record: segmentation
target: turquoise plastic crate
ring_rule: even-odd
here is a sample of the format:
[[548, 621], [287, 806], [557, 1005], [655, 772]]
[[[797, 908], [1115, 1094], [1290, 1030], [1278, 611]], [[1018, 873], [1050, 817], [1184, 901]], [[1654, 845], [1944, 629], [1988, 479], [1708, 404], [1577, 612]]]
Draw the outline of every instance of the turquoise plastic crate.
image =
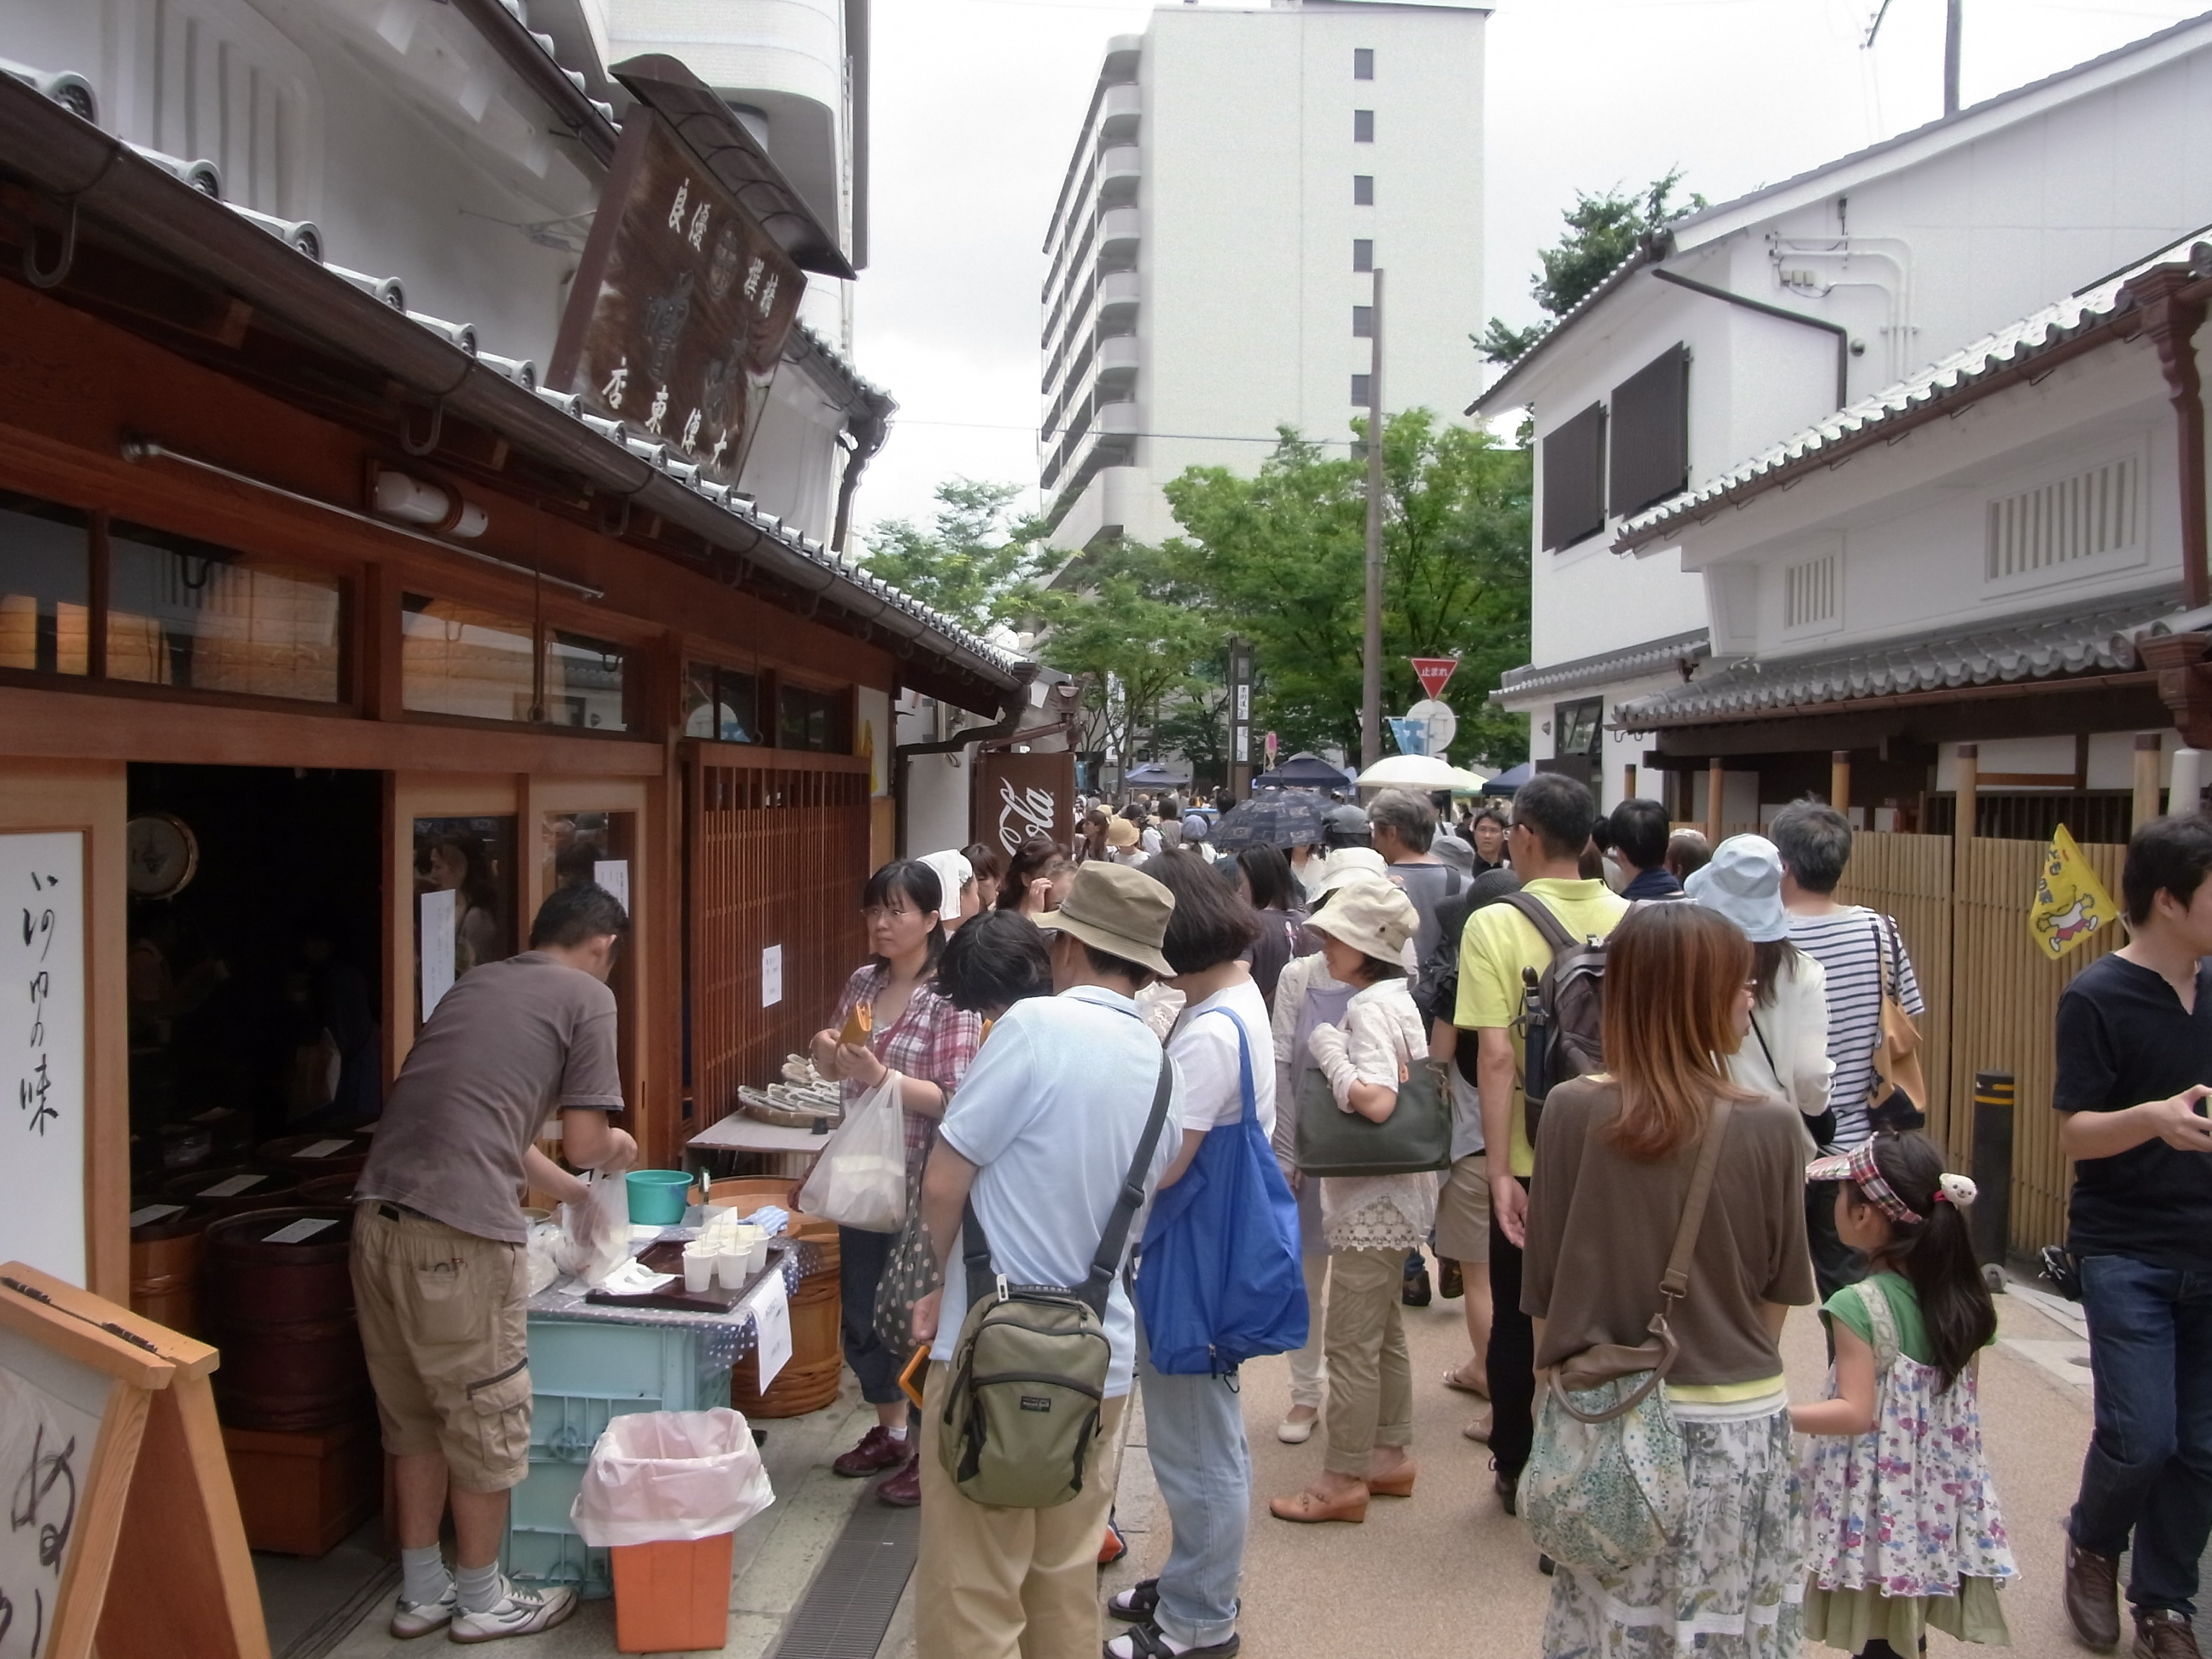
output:
[[706, 1409], [729, 1405], [730, 1366], [714, 1360], [704, 1328], [592, 1322], [532, 1316], [529, 1322], [529, 1353], [533, 1395], [529, 1476], [512, 1494], [505, 1553], [506, 1571], [521, 1582], [571, 1586], [588, 1599], [612, 1593], [606, 1552], [585, 1547], [568, 1516], [592, 1449], [611, 1418], [632, 1412]]

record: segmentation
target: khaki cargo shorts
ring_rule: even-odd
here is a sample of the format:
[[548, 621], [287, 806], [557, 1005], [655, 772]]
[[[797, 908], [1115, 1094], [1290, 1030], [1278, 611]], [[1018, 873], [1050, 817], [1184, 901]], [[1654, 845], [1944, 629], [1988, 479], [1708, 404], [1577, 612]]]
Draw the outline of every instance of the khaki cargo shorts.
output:
[[1475, 1153], [1454, 1161], [1439, 1194], [1434, 1229], [1434, 1249], [1438, 1257], [1467, 1264], [1486, 1263], [1489, 1259], [1489, 1231], [1491, 1200], [1485, 1153]]
[[509, 1489], [526, 1478], [532, 1389], [527, 1370], [526, 1250], [522, 1246], [477, 1237], [388, 1203], [368, 1200], [356, 1204], [349, 1261], [360, 1328], [386, 1450], [397, 1456], [443, 1454], [454, 1486], [486, 1492]]

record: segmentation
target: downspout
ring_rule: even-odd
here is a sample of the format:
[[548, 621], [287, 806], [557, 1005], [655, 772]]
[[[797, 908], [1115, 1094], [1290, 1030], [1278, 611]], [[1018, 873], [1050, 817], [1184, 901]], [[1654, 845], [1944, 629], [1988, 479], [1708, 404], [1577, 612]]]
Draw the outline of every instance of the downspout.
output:
[[2203, 299], [2183, 299], [2181, 291], [2191, 285], [2191, 272], [2162, 270], [2129, 287], [2146, 313], [2143, 331], [2154, 343], [2174, 411], [2179, 453], [2181, 546], [2185, 605], [2191, 611], [2212, 604], [2212, 560], [2208, 560], [2204, 408], [2194, 340], [2207, 312]]
[[908, 794], [905, 763], [916, 756], [954, 752], [974, 744], [1013, 736], [1030, 709], [1030, 687], [1042, 669], [1037, 662], [1024, 660], [1014, 665], [1015, 687], [1004, 694], [1001, 714], [996, 720], [981, 726], [966, 728], [945, 738], [894, 746], [893, 773], [896, 845], [903, 848], [907, 836]]
[[866, 415], [848, 422], [847, 432], [854, 442], [840, 483], [830, 545], [831, 550], [841, 554], [845, 550], [854, 495], [863, 470], [887, 440], [888, 429], [884, 410], [871, 407]]
[[1650, 273], [1658, 280], [1765, 315], [1832, 333], [1836, 337], [1835, 405], [1838, 410], [1848, 405], [1849, 331], [1841, 325], [1808, 315], [1690, 278], [1655, 264]]

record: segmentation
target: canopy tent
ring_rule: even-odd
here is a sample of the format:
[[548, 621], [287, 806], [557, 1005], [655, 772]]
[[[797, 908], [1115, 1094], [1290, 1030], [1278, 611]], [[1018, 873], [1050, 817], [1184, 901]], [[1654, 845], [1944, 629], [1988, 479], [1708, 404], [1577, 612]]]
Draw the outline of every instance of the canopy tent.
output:
[[1342, 789], [1350, 781], [1349, 770], [1333, 765], [1310, 752], [1303, 751], [1294, 754], [1273, 770], [1256, 775], [1252, 781], [1254, 788], [1305, 788]]
[[1123, 775], [1124, 787], [1185, 787], [1191, 783], [1192, 775], [1188, 766], [1160, 762], [1145, 762], [1131, 768]]

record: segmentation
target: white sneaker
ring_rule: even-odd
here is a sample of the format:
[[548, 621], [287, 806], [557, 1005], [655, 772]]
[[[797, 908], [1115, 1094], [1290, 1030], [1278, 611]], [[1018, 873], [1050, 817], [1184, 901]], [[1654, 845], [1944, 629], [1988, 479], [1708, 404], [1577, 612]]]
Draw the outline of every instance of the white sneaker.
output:
[[484, 1612], [454, 1611], [448, 1632], [448, 1639], [453, 1643], [473, 1644], [537, 1633], [560, 1625], [575, 1611], [578, 1602], [575, 1591], [567, 1588], [535, 1589], [520, 1585], [502, 1576], [503, 1599], [492, 1608]]
[[399, 1639], [413, 1639], [433, 1632], [451, 1624], [458, 1607], [457, 1593], [450, 1580], [442, 1598], [432, 1603], [410, 1602], [403, 1594], [398, 1598], [388, 1633]]

